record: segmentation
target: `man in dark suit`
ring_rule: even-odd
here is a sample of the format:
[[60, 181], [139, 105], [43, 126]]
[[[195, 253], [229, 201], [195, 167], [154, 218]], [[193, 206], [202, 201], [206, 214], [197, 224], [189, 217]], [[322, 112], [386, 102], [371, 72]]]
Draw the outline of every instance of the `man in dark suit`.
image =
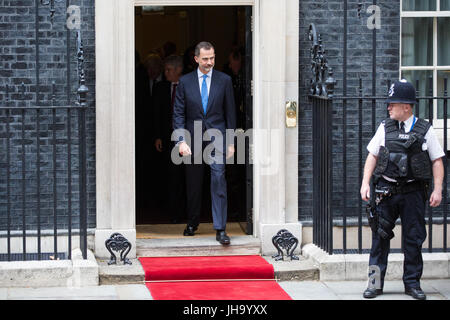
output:
[[[225, 231], [227, 215], [227, 195], [225, 173], [225, 158], [231, 158], [234, 154], [234, 144], [226, 145], [226, 129], [236, 130], [236, 116], [232, 80], [228, 75], [213, 69], [215, 62], [215, 53], [214, 48], [209, 42], [200, 42], [195, 48], [195, 60], [198, 64], [198, 69], [185, 75], [180, 79], [175, 100], [173, 122], [174, 129], [186, 129], [195, 143], [191, 143], [186, 137], [181, 137], [178, 143], [179, 153], [184, 156], [188, 156], [195, 159], [185, 166], [186, 172], [187, 205], [188, 223], [184, 232], [184, 236], [192, 236], [198, 227], [201, 208], [204, 167], [202, 156], [213, 145], [214, 149], [210, 154], [213, 158], [204, 159], [211, 169], [211, 195], [213, 222], [213, 226], [216, 231], [216, 240], [225, 245], [230, 243], [230, 239]], [[201, 137], [193, 135], [196, 126], [200, 126]], [[203, 141], [203, 134], [211, 141], [210, 145], [204, 142], [196, 143], [199, 139]], [[221, 138], [214, 134], [218, 132], [221, 133]]]
[[156, 151], [163, 155], [163, 167], [159, 171], [164, 172], [167, 177], [168, 188], [162, 188], [168, 196], [165, 200], [168, 203], [169, 213], [171, 223], [178, 223], [184, 215], [184, 200], [185, 196], [184, 189], [184, 164], [175, 165], [171, 160], [171, 151], [174, 147], [174, 143], [171, 139], [171, 134], [173, 130], [173, 125], [172, 121], [173, 113], [173, 109], [178, 82], [182, 74], [183, 66], [182, 56], [171, 55], [164, 60], [164, 74], [166, 80], [156, 83], [154, 90], [154, 119], [155, 145]]

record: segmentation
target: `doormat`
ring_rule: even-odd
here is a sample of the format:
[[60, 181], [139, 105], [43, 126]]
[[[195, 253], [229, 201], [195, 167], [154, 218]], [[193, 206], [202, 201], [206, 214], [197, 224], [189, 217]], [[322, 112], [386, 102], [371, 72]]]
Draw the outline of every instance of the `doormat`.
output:
[[155, 300], [291, 300], [290, 296], [283, 290], [275, 280], [273, 266], [260, 256], [256, 255], [247, 256], [177, 257], [140, 257], [139, 259], [145, 272], [146, 285]]
[[[161, 239], [176, 238], [181, 239], [186, 237], [183, 236], [183, 232], [186, 227], [186, 224], [148, 224], [146, 225], [137, 225], [136, 230], [137, 234], [136, 237], [140, 239]], [[202, 237], [211, 237], [215, 238], [216, 234], [216, 230], [214, 230], [212, 223], [201, 223], [195, 233], [195, 238]], [[244, 236], [246, 235], [242, 230], [239, 223], [227, 223], [227, 234], [232, 237], [233, 236]]]

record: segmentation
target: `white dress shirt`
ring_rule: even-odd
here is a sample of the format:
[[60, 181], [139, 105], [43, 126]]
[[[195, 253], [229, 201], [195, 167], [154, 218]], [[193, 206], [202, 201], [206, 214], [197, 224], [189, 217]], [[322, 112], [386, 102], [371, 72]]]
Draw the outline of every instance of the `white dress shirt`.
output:
[[[206, 81], [208, 92], [208, 97], [209, 95], [211, 83], [211, 78], [213, 71], [212, 67], [211, 70], [207, 73], [208, 77], [207, 76]], [[197, 70], [198, 78], [199, 82], [200, 94], [201, 96], [201, 92], [203, 81], [203, 74], [198, 67]]]

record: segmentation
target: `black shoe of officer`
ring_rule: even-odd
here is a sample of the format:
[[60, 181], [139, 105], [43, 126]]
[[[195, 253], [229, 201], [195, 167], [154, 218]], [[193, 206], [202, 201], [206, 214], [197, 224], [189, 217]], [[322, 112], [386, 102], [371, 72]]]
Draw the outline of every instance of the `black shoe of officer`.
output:
[[183, 233], [184, 236], [194, 236], [194, 233], [197, 229], [197, 227], [192, 227], [194, 226], [187, 225], [186, 228]]
[[220, 242], [223, 245], [229, 245], [230, 243], [230, 239], [229, 237], [224, 230], [217, 230], [216, 233], [216, 240]]
[[424, 293], [421, 288], [405, 288], [405, 294], [412, 296], [415, 299], [421, 300], [425, 300], [426, 299], [426, 295]]
[[363, 297], [369, 299], [374, 298], [379, 295], [381, 295], [383, 293], [383, 289], [368, 288], [364, 291], [363, 296]]

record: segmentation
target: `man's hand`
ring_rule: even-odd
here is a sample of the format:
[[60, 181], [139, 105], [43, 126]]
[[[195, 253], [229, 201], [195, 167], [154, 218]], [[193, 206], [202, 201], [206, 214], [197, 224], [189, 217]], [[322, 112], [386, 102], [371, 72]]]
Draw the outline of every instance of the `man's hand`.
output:
[[226, 160], [227, 159], [232, 158], [235, 152], [235, 150], [234, 145], [228, 145], [227, 152]]
[[444, 175], [444, 168], [442, 158], [438, 158], [432, 162], [432, 166], [434, 185], [433, 191], [430, 197], [429, 202], [430, 207], [436, 207], [440, 205], [442, 198], [442, 186]]
[[369, 151], [365, 164], [364, 169], [363, 180], [362, 180], [360, 192], [362, 200], [367, 201], [371, 200], [370, 199], [370, 180], [376, 166], [377, 161], [377, 157], [372, 154]]
[[155, 147], [158, 152], [162, 152], [162, 140], [160, 139], [156, 139], [155, 143]]
[[365, 201], [369, 201], [370, 199], [370, 185], [368, 183], [364, 183], [364, 181], [361, 186], [360, 192], [362, 200]]
[[183, 156], [191, 155], [192, 153], [190, 148], [187, 144], [187, 143], [183, 141], [179, 145], [179, 153]]
[[442, 191], [441, 189], [437, 189], [435, 188], [432, 193], [430, 197], [429, 202], [430, 207], [436, 207], [440, 205], [442, 198]]

